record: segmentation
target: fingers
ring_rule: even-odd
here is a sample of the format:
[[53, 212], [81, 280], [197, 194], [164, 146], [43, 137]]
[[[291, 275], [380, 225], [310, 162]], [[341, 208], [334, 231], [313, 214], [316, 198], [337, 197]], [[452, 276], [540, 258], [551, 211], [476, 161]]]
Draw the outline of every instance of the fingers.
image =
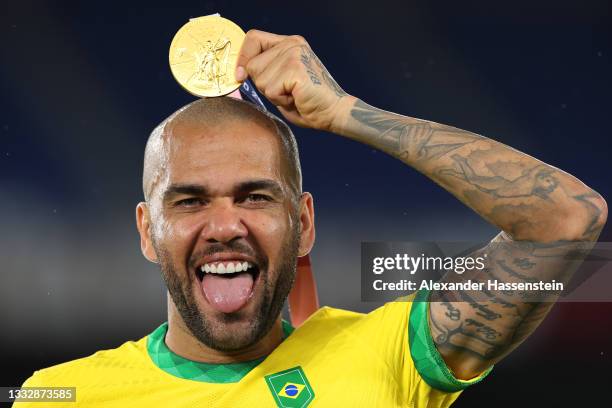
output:
[[283, 43], [279, 43], [278, 45], [261, 53], [254, 57], [250, 59], [248, 63], [245, 66], [246, 72], [251, 79], [257, 80], [260, 75], [265, 71], [269, 71], [269, 67], [279, 60], [285, 52], [286, 46], [285, 48]]
[[275, 34], [257, 30], [250, 30], [246, 35], [237, 60], [237, 67], [235, 75], [237, 81], [241, 82], [245, 80], [247, 76], [246, 67], [250, 60], [256, 56], [268, 50], [283, 41], [287, 36]]
[[[272, 103], [277, 106], [286, 119], [299, 126], [327, 129], [331, 120], [327, 117], [335, 115], [332, 108], [339, 98], [338, 93], [324, 82], [325, 75], [329, 75], [312, 51], [304, 38], [300, 36], [283, 36], [254, 30], [250, 30], [241, 48], [237, 62], [236, 79], [243, 82], [248, 76], [259, 91]], [[319, 113], [324, 113], [323, 119], [319, 120]]]
[[264, 94], [269, 101], [276, 105], [288, 106], [294, 104], [294, 98], [292, 94], [294, 87], [302, 80], [301, 69], [299, 58], [295, 56], [300, 54], [299, 47], [289, 44], [284, 47], [278, 45], [278, 52], [273, 49], [267, 51], [251, 60], [247, 66], [247, 70], [255, 85], [260, 92]]
[[294, 104], [293, 88], [300, 81], [303, 68], [300, 59], [302, 47], [307, 46], [305, 39], [299, 36], [284, 36], [253, 30], [247, 34], [239, 55], [239, 64], [243, 64], [237, 69], [236, 78], [244, 79], [248, 76], [254, 83], [256, 87], [269, 101], [278, 106], [290, 106]]
[[271, 79], [263, 79], [257, 86], [261, 93], [272, 103], [277, 106], [279, 105], [284, 106], [292, 105], [294, 102], [292, 91], [297, 82], [296, 75], [288, 72], [280, 72], [276, 69], [269, 69], [262, 74], [267, 76]]

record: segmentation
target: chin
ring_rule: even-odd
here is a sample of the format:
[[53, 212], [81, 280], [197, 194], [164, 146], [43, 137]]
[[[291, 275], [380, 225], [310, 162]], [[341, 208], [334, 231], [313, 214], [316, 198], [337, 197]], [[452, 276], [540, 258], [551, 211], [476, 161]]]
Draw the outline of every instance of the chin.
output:
[[223, 319], [212, 321], [208, 320], [207, 325], [210, 331], [208, 340], [211, 344], [206, 344], [210, 347], [220, 351], [235, 351], [247, 348], [257, 343], [267, 333], [261, 333], [260, 322], [255, 322], [253, 318], [243, 318], [232, 315], [224, 315]]
[[233, 313], [224, 313], [214, 310], [205, 301], [198, 305], [198, 310], [202, 324], [201, 326], [202, 330], [192, 330], [193, 333], [200, 342], [214, 349], [221, 351], [234, 351], [246, 348], [255, 344], [265, 336], [271, 328], [275, 320], [271, 318], [271, 323], [262, 313], [263, 295], [252, 297], [245, 307]]

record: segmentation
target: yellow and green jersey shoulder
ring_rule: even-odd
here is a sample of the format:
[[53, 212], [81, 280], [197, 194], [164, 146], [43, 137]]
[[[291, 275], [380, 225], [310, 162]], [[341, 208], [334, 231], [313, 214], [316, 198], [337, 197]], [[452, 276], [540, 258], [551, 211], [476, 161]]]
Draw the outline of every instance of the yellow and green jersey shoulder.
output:
[[[189, 361], [171, 352], [164, 343], [167, 324], [163, 324], [149, 335], [135, 342], [127, 342], [115, 349], [100, 351], [91, 356], [38, 371], [24, 383], [23, 387], [76, 387], [76, 402], [53, 402], [54, 407], [224, 407], [332, 407], [448, 407], [466, 387], [481, 380], [488, 372], [471, 381], [461, 381], [454, 377], [435, 348], [428, 327], [426, 294], [420, 294], [412, 301], [391, 302], [365, 315], [324, 306], [295, 331], [285, 323], [285, 340], [266, 358], [243, 363], [227, 364], [208, 364]], [[15, 402], [14, 407], [39, 407], [38, 403]]]

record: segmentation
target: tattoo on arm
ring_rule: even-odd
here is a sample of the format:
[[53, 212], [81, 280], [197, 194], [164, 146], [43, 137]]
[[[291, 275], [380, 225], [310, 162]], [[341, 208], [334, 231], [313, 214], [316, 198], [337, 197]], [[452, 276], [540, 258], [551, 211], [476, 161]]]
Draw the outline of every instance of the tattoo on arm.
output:
[[411, 160], [420, 161], [433, 159], [441, 157], [452, 151], [465, 145], [483, 139], [479, 135], [459, 129], [430, 122], [398, 116], [372, 107], [358, 100], [351, 112], [351, 116], [363, 126], [373, 129], [378, 133], [375, 139], [370, 144], [378, 145], [389, 153], [403, 160]]
[[512, 263], [522, 269], [529, 269], [534, 268], [532, 267], [536, 265], [533, 261], [532, 263], [528, 258], [516, 258]]
[[[352, 138], [385, 151], [429, 177], [487, 220], [504, 231], [483, 250], [488, 254], [488, 270], [481, 271], [475, 276], [462, 275], [463, 280], [484, 281], [490, 278], [505, 282], [557, 281], [567, 283], [586, 252], [568, 258], [568, 254], [575, 250], [574, 242], [595, 241], [605, 222], [605, 203], [599, 194], [587, 188], [571, 175], [494, 140], [450, 126], [403, 116], [377, 109], [357, 100], [353, 106], [346, 134]], [[471, 356], [467, 374], [475, 374], [499, 360], [522, 342], [539, 324], [551, 308], [558, 294], [507, 290], [494, 292], [483, 290], [474, 296], [460, 291], [455, 293], [433, 292], [430, 304], [430, 329], [437, 346], [446, 361], [459, 368], [466, 355]]]
[[321, 85], [321, 80], [318, 75], [315, 71], [312, 62], [313, 58], [317, 58], [316, 57], [313, 52], [306, 46], [301, 46], [301, 61], [310, 77], [311, 81], [314, 85]]
[[314, 85], [322, 85], [323, 83], [332, 90], [339, 97], [345, 96], [346, 94], [342, 88], [337, 83], [313, 51], [307, 46], [303, 45], [301, 48], [301, 61], [308, 73], [311, 81]]
[[[426, 175], [490, 222], [510, 234], [517, 240], [549, 241], [560, 240], [593, 239], [601, 228], [601, 196], [590, 190], [572, 176], [503, 144], [471, 132], [438, 123], [402, 116], [375, 108], [357, 99], [351, 111], [350, 130], [347, 134], [359, 141], [372, 145], [392, 155]], [[566, 223], [563, 213], [576, 214], [575, 219], [590, 219], [590, 224], [582, 237], [576, 236], [576, 228]]]
[[[431, 315], [431, 326], [432, 336], [438, 348], [445, 347], [457, 348], [481, 358], [490, 358], [495, 355], [499, 347], [496, 342], [501, 336], [497, 331], [488, 325], [473, 318], [462, 318], [461, 310], [455, 307], [452, 303], [446, 302], [441, 302], [440, 305], [445, 307], [444, 318], [440, 319], [435, 318], [434, 314]], [[461, 347], [466, 341], [470, 344], [469, 348]]]
[[[550, 310], [559, 294], [554, 292], [546, 293], [531, 291], [483, 291], [433, 291], [430, 300], [430, 327], [435, 344], [449, 365], [455, 372], [466, 373], [466, 378], [477, 374], [498, 361], [515, 348], [538, 326]], [[515, 241], [502, 232], [486, 247], [477, 251], [478, 255], [487, 254], [488, 266], [485, 270], [463, 274], [461, 280], [470, 279], [479, 283], [493, 278], [501, 282], [527, 282], [556, 280], [567, 283], [587, 252], [584, 248], [592, 244], [583, 242], [570, 242], [542, 243]], [[457, 279], [451, 271], [442, 281]]]
[[442, 302], [442, 306], [443, 304], [448, 310], [445, 314], [449, 319], [453, 321], [457, 321], [460, 319], [461, 315], [460, 311], [451, 304], [452, 303], [446, 302]]
[[495, 340], [501, 336], [498, 332], [485, 324], [470, 318], [465, 320], [465, 324], [467, 328], [473, 327], [477, 328], [475, 333], [484, 335], [485, 339], [491, 341]]
[[456, 164], [459, 170], [445, 168], [441, 169], [439, 174], [448, 175], [459, 178], [475, 188], [496, 198], [510, 198], [529, 197], [536, 196], [544, 200], [548, 200], [551, 192], [555, 190], [559, 183], [555, 177], [553, 170], [544, 165], [538, 165], [526, 171], [520, 176], [513, 179], [509, 179], [502, 174], [490, 176], [480, 175], [471, 167], [468, 161], [469, 156], [465, 157], [458, 155], [454, 155], [451, 157]]
[[507, 265], [506, 266], [506, 261], [502, 259], [496, 261], [498, 266], [499, 266], [499, 269], [505, 272], [509, 275], [525, 282], [535, 282], [539, 280], [535, 277], [522, 274], [516, 271]]
[[596, 240], [601, 231], [602, 213], [601, 207], [593, 203], [593, 201], [598, 199], [599, 195], [592, 190], [584, 194], [577, 195], [573, 197], [575, 200], [582, 204], [589, 214], [589, 222], [583, 234], [583, 238], [589, 240]]

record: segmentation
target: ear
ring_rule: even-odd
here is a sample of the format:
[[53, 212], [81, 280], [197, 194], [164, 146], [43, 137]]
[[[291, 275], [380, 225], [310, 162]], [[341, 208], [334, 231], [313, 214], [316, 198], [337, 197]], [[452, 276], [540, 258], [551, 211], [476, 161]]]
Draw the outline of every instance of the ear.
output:
[[309, 192], [303, 192], [300, 198], [299, 209], [300, 240], [298, 256], [302, 257], [309, 254], [314, 244], [315, 238], [314, 211], [313, 197]]
[[148, 207], [145, 202], [140, 202], [136, 208], [136, 218], [137, 226], [140, 236], [141, 250], [146, 259], [157, 264], [157, 256], [153, 247], [151, 237], [151, 230], [150, 215]]

